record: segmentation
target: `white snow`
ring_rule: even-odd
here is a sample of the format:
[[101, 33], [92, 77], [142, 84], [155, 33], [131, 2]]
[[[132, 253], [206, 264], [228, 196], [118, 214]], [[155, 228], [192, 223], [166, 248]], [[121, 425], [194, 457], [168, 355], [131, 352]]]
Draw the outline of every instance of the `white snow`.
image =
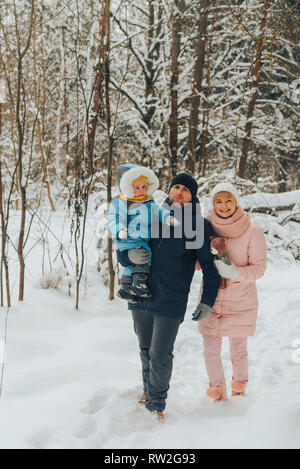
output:
[[275, 194], [262, 193], [262, 192], [241, 197], [241, 203], [242, 207], [246, 210], [255, 207], [270, 207], [268, 208], [285, 207], [291, 205], [296, 205], [300, 200], [300, 190], [296, 190], [288, 192]]
[[[241, 448], [300, 448], [300, 365], [295, 358], [300, 349], [300, 265], [296, 263], [290, 265], [270, 264], [264, 277], [257, 282], [260, 304], [256, 334], [249, 341], [250, 380], [246, 396], [232, 397], [226, 402], [215, 404], [206, 397], [207, 377], [204, 365], [201, 337], [191, 316], [196, 303], [201, 277], [200, 271], [195, 273], [185, 320], [180, 328], [174, 351], [174, 367], [167, 404], [165, 422], [160, 425], [137, 400], [141, 393], [141, 370], [137, 340], [133, 330], [132, 321], [125, 302], [119, 299], [109, 302], [107, 289], [103, 286], [96, 269], [96, 241], [93, 236], [97, 221], [91, 214], [88, 225], [87, 280], [83, 281], [79, 312], [75, 310], [74, 287], [70, 297], [65, 286], [46, 289], [40, 286], [40, 261], [35, 249], [28, 251], [27, 262], [28, 267], [24, 302], [17, 302], [17, 267], [14, 278], [13, 305], [8, 314], [6, 358], [2, 395], [0, 403], [0, 448]], [[225, 338], [223, 349], [224, 366], [228, 385], [231, 379], [228, 344]], [[64, 213], [57, 212], [52, 219], [53, 230], [58, 237], [63, 224]], [[6, 307], [0, 309], [0, 338], [3, 344]], [[31, 235], [33, 244], [38, 232], [36, 227]], [[53, 251], [53, 244], [49, 241], [49, 256]], [[69, 236], [65, 227], [65, 240]]]

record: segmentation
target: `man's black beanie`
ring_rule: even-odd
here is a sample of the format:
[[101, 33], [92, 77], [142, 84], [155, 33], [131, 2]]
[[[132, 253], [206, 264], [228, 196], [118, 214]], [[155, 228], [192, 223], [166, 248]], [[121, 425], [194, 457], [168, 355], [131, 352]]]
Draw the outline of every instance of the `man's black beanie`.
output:
[[170, 190], [173, 186], [178, 184], [183, 185], [189, 189], [191, 193], [192, 197], [192, 201], [195, 201], [197, 194], [198, 190], [198, 186], [196, 181], [193, 177], [186, 173], [179, 173], [172, 179], [169, 190]]

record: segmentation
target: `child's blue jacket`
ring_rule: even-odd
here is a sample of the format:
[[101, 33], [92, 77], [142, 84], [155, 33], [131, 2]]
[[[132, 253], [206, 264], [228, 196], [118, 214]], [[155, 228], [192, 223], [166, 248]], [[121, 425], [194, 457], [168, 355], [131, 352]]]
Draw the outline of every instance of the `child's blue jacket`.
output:
[[[158, 206], [151, 197], [148, 201], [138, 202], [131, 202], [124, 200], [119, 197], [115, 197], [111, 202], [108, 212], [108, 227], [119, 251], [125, 251], [140, 246], [149, 249], [148, 243], [150, 241], [153, 228], [152, 223], [158, 220], [164, 224], [165, 216], [170, 215], [170, 211]], [[118, 233], [125, 228], [128, 230], [128, 237], [121, 241], [118, 237]]]

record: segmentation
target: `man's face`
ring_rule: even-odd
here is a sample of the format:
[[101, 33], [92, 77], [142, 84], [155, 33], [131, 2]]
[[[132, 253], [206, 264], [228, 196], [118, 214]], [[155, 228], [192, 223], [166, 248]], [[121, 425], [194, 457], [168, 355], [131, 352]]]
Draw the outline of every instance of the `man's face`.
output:
[[181, 205], [183, 205], [192, 201], [192, 196], [190, 191], [186, 186], [179, 184], [173, 185], [170, 191], [169, 196], [170, 201], [174, 203], [178, 203]]

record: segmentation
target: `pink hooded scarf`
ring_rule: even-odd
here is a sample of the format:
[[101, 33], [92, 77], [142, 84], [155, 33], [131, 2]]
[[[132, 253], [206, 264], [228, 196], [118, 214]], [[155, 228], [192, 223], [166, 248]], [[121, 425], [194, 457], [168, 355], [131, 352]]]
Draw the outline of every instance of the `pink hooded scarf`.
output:
[[214, 230], [217, 235], [222, 236], [228, 238], [237, 238], [243, 234], [250, 226], [251, 222], [249, 214], [247, 213], [238, 205], [236, 210], [232, 216], [225, 218], [219, 217], [216, 213], [214, 207], [208, 215], [207, 218], [212, 224]]

